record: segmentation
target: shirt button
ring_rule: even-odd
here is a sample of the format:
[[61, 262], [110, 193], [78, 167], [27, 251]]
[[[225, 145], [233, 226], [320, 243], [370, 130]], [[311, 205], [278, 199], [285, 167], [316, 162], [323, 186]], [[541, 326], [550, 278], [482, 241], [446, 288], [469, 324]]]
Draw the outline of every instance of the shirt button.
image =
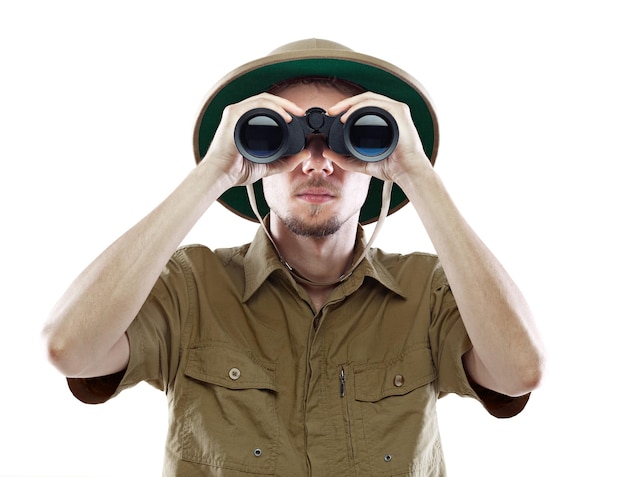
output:
[[237, 380], [241, 377], [241, 373], [239, 369], [235, 367], [234, 367], [230, 369], [228, 374], [231, 379], [233, 380]]
[[394, 377], [394, 386], [398, 387], [402, 387], [405, 381], [404, 376], [400, 374], [399, 374]]

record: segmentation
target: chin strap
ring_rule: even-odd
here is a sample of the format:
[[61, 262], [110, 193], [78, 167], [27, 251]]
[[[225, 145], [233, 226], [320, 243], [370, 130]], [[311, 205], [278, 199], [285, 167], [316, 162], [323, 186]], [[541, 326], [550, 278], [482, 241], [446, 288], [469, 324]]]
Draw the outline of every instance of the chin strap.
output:
[[331, 282], [318, 282], [307, 279], [292, 267], [281, 254], [276, 244], [258, 211], [255, 192], [252, 184], [246, 185], [249, 201], [252, 209], [260, 224], [274, 248], [280, 261], [298, 282], [311, 286], [331, 286], [342, 282], [349, 278], [353, 272], [365, 257], [382, 227], [384, 221], [388, 214], [391, 198], [391, 194], [393, 183], [392, 181], [384, 181], [382, 192], [382, 201], [380, 214], [377, 223], [373, 232], [363, 251], [356, 261], [354, 261], [349, 269], [336, 280]]

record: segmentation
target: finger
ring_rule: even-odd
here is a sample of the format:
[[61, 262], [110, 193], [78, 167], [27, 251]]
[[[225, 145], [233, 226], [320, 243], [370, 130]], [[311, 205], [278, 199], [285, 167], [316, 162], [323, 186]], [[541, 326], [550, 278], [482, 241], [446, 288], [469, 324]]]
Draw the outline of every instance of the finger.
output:
[[322, 152], [322, 154], [325, 158], [333, 162], [334, 165], [345, 171], [356, 172], [370, 175], [367, 170], [366, 163], [355, 158], [351, 156], [346, 156], [337, 153], [329, 149], [327, 149]]
[[310, 156], [310, 152], [306, 149], [303, 149], [302, 151], [296, 154], [289, 156], [287, 156], [273, 162], [267, 164], [265, 175], [266, 176], [282, 173], [292, 172], [295, 169], [305, 160]]
[[297, 116], [304, 116], [305, 110], [296, 104], [284, 98], [267, 93], [263, 93], [243, 100], [239, 105], [241, 108], [241, 114], [251, 109], [258, 108], [266, 108], [274, 110], [278, 113], [289, 123], [292, 119], [292, 115]]
[[327, 110], [327, 114], [335, 116], [344, 113], [346, 114], [342, 118], [342, 122], [354, 110], [367, 104], [386, 102], [391, 101], [387, 97], [371, 92], [366, 92], [345, 99], [340, 101]]

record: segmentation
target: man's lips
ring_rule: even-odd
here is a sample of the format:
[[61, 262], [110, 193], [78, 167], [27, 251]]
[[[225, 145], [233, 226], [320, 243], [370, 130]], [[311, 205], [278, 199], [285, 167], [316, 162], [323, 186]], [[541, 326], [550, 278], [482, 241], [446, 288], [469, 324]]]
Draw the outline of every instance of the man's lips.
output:
[[323, 188], [307, 188], [296, 193], [296, 197], [307, 202], [319, 204], [327, 202], [333, 200], [336, 196], [327, 189]]

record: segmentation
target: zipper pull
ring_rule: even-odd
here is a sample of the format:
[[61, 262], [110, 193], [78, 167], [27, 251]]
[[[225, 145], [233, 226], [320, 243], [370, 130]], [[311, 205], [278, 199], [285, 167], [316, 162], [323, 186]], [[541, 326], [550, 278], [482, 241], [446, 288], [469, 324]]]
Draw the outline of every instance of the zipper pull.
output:
[[342, 366], [340, 373], [340, 397], [345, 397], [345, 372], [343, 367]]

